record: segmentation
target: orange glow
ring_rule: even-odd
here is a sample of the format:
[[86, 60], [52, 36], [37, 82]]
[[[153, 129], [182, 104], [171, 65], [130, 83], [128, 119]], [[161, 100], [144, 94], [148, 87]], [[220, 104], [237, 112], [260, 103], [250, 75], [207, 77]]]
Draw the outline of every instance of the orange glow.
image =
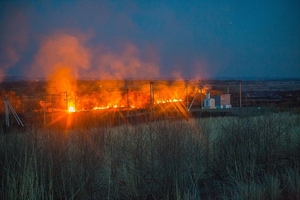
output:
[[95, 107], [92, 109], [96, 110], [100, 110], [107, 109], [110, 107], [108, 106], [105, 106], [101, 107]]
[[[200, 91], [198, 88], [198, 81], [189, 84], [187, 93], [185, 82], [181, 80], [167, 81], [161, 81], [154, 82], [152, 94], [150, 88], [150, 81], [144, 80], [130, 81], [115, 80], [93, 81], [74, 81], [66, 68], [58, 68], [57, 73], [54, 73], [49, 79], [48, 84], [49, 88], [48, 99], [45, 99], [47, 110], [49, 112], [54, 111], [65, 110], [67, 103], [68, 112], [114, 109], [138, 109], [149, 108], [151, 105], [151, 95], [152, 95], [153, 105], [172, 104], [181, 104], [185, 105], [186, 100], [189, 99], [189, 103], [195, 96], [195, 105], [199, 105], [200, 99]], [[206, 88], [202, 88], [201, 93], [202, 102], [205, 97]], [[43, 109], [43, 104], [41, 106]]]
[[[64, 111], [71, 112], [110, 109], [136, 109], [149, 108], [150, 106], [162, 104], [183, 104], [183, 101], [190, 101], [194, 97], [199, 85], [199, 80], [189, 80], [187, 89], [185, 80], [181, 78], [181, 72], [174, 72], [172, 76], [177, 80], [133, 80], [133, 78], [142, 77], [146, 77], [159, 78], [159, 66], [160, 60], [156, 53], [155, 49], [148, 49], [147, 58], [141, 60], [140, 49], [130, 42], [120, 46], [120, 50], [116, 53], [110, 52], [99, 46], [100, 47], [90, 49], [85, 45], [90, 36], [84, 34], [79, 32], [66, 33], [62, 32], [54, 32], [52, 35], [42, 38], [41, 45], [34, 60], [30, 73], [40, 72], [47, 77], [46, 95], [42, 101], [41, 107], [48, 112], [55, 111]], [[92, 81], [86, 80], [78, 80], [79, 77], [93, 77], [101, 79]], [[206, 63], [197, 63], [200, 69], [204, 68]], [[201, 93], [205, 94], [204, 86]], [[4, 73], [0, 69], [0, 75]], [[198, 94], [198, 103], [200, 98]]]
[[171, 99], [169, 100], [158, 100], [154, 103], [157, 104], [166, 103], [177, 102], [181, 102], [184, 100], [180, 99]]
[[73, 106], [69, 106], [68, 111], [69, 112], [76, 112], [75, 108]]

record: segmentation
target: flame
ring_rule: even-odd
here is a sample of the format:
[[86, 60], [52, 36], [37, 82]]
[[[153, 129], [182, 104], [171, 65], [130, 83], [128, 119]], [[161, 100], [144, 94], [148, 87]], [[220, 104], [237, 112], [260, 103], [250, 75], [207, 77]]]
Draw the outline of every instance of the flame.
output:
[[158, 100], [154, 103], [157, 104], [171, 103], [174, 102], [172, 103], [177, 102], [181, 102], [184, 100], [180, 99], [174, 99], [176, 98], [172, 99], [162, 100]]
[[[57, 90], [63, 92], [49, 91], [55, 94], [49, 96], [49, 98], [44, 100], [47, 102], [46, 107], [50, 110], [65, 110], [67, 105], [67, 112], [87, 111], [94, 110], [119, 109], [140, 109], [149, 107], [151, 94], [149, 86], [149, 81], [141, 81], [143, 80], [132, 81], [126, 86], [125, 81], [117, 80], [103, 80], [105, 81], [89, 82], [75, 82], [70, 81], [69, 84], [61, 85], [63, 89]], [[189, 86], [188, 91], [188, 95], [185, 86], [185, 82], [181, 81], [166, 82], [162, 81], [158, 81], [157, 83], [154, 83], [154, 90], [152, 96], [154, 105], [165, 104], [180, 104], [188, 98], [191, 100], [192, 98], [196, 97], [195, 104], [199, 104], [200, 98], [197, 82]], [[202, 101], [205, 96], [205, 89], [201, 89]], [[68, 75], [68, 73], [61, 73], [64, 75]], [[62, 78], [67, 76], [58, 76]]]
[[92, 109], [94, 110], [99, 110], [108, 109], [109, 107], [110, 106], [106, 106], [100, 107], [97, 106]]
[[68, 111], [69, 112], [76, 112], [76, 110], [73, 106], [69, 106]]

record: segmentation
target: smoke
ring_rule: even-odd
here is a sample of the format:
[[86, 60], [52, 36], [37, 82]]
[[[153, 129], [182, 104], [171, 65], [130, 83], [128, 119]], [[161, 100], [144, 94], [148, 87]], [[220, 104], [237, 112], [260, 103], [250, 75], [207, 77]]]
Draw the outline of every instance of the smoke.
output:
[[4, 78], [4, 74], [5, 75], [3, 70], [1, 68], [0, 70], [0, 84], [3, 80]]
[[183, 80], [182, 76], [183, 78], [182, 72], [178, 71], [173, 71], [171, 74], [173, 78], [175, 78], [177, 80]]
[[[91, 55], [89, 49], [84, 46], [85, 42], [85, 37], [81, 34], [74, 35], [58, 32], [57, 32], [52, 35], [44, 38], [41, 43], [41, 46], [36, 56], [33, 64], [31, 70], [30, 74], [36, 76], [41, 75], [47, 78], [47, 87], [46, 91], [48, 94], [55, 95], [56, 106], [63, 108], [66, 103], [68, 104], [75, 100], [71, 99], [74, 98], [77, 85], [76, 86], [76, 81], [80, 76], [82, 70], [87, 70], [90, 65], [90, 57]], [[68, 95], [71, 97], [70, 99]]]
[[80, 70], [87, 70], [90, 65], [90, 60], [91, 54], [88, 48], [87, 49], [84, 45], [85, 40], [80, 38], [80, 37], [64, 33], [57, 32], [50, 36], [44, 38], [41, 44], [41, 46], [34, 60], [34, 64], [32, 66], [31, 74], [36, 75], [34, 76], [41, 75], [47, 77], [54, 73], [61, 68], [69, 68], [70, 73], [75, 79], [79, 78]]
[[206, 62], [202, 61], [197, 61], [195, 64], [194, 74], [194, 78], [199, 80], [200, 79], [206, 79], [210, 78], [210, 76], [208, 72], [210, 70], [211, 72], [211, 69], [209, 69], [209, 65]]
[[69, 67], [71, 75], [76, 79], [87, 77], [99, 79], [118, 79], [120, 80], [128, 78], [155, 78], [159, 76], [159, 67], [157, 63], [157, 59], [152, 60], [148, 59], [142, 60], [139, 49], [133, 43], [127, 43], [118, 49], [118, 52], [111, 51], [107, 51], [105, 47], [93, 47], [91, 44], [88, 48], [86, 44], [88, 37], [83, 34], [74, 34], [57, 32], [52, 35], [43, 38], [40, 49], [35, 57], [30, 73], [31, 76], [42, 76], [47, 77], [55, 72], [59, 66]]
[[72, 75], [71, 76], [71, 72], [70, 68], [62, 66], [56, 66], [56, 68], [55, 72], [48, 77], [48, 86], [47, 90], [48, 94], [56, 94], [67, 91], [76, 91], [76, 81]]
[[[19, 62], [23, 55], [28, 43], [28, 32], [29, 34], [28, 25], [28, 19], [25, 13], [19, 9], [16, 9], [12, 11], [10, 9], [3, 9], [2, 15], [5, 18], [1, 22], [0, 41], [1, 45], [0, 50], [0, 58], [1, 56], [0, 65], [0, 82], [1, 82], [8, 70], [13, 67]], [[5, 5], [5, 8], [9, 8], [9, 5]]]
[[159, 68], [158, 64], [154, 61], [146, 61], [142, 60], [139, 50], [135, 45], [131, 43], [127, 43], [122, 49], [118, 51], [121, 53], [109, 52], [105, 52], [103, 48], [99, 48], [95, 50], [93, 62], [94, 68], [93, 74], [97, 74], [100, 79], [122, 79], [133, 78], [137, 79], [148, 78], [155, 78], [159, 76]]
[[[104, 46], [90, 42], [89, 34], [77, 33], [56, 32], [51, 35], [44, 37], [41, 41], [40, 47], [35, 57], [30, 73], [36, 76], [41, 75], [47, 77], [47, 94], [55, 98], [55, 108], [65, 109], [67, 105], [76, 105], [76, 109], [81, 110], [87, 110], [97, 108], [129, 107], [140, 108], [148, 106], [150, 98], [150, 84], [149, 80], [160, 76], [159, 61], [153, 48], [147, 51], [149, 54], [141, 53], [137, 46], [131, 43], [126, 43], [118, 46], [116, 51], [109, 50]], [[184, 92], [186, 85], [180, 70], [169, 74], [177, 79], [174, 81], [159, 81], [154, 83], [153, 87], [155, 92], [153, 97], [155, 102], [159, 103], [175, 101], [181, 101], [186, 92]], [[83, 84], [79, 84], [78, 80], [85, 77], [92, 77], [100, 80], [95, 82], [83, 82]], [[194, 85], [190, 85], [188, 91], [190, 95], [194, 94], [198, 87]], [[196, 63], [200, 74], [207, 67], [202, 63]], [[140, 81], [134, 81], [129, 79], [140, 79]]]
[[[120, 81], [129, 78], [151, 78], [159, 76], [159, 69], [156, 58], [153, 63], [151, 59], [146, 59], [142, 60], [138, 48], [133, 44], [127, 43], [118, 49], [118, 53], [113, 51], [105, 51], [106, 48], [94, 48], [93, 45], [87, 46], [90, 38], [88, 34], [59, 32], [56, 32], [51, 35], [42, 38], [39, 49], [34, 59], [30, 72], [30, 76], [42, 76], [47, 78], [47, 94], [56, 95], [56, 105], [64, 108], [65, 102], [64, 94], [70, 104], [75, 98], [75, 94], [77, 91], [90, 91], [89, 95], [94, 92], [98, 92], [94, 97], [95, 102], [90, 102], [86, 101], [85, 103], [100, 107], [104, 106], [127, 105], [126, 100], [124, 98], [124, 89], [125, 81]], [[108, 79], [121, 80], [118, 82], [106, 82], [109, 84], [101, 83], [95, 83], [101, 87], [98, 91], [90, 90], [88, 87], [83, 90], [78, 87], [77, 80], [87, 77], [92, 77], [98, 79]], [[131, 92], [129, 100], [139, 98], [138, 95]], [[99, 101], [99, 95], [101, 92], [101, 101]], [[151, 51], [151, 58], [155, 57]], [[86, 98], [90, 101], [94, 98]], [[90, 86], [92, 89], [94, 86]], [[84, 106], [88, 107], [89, 105]]]

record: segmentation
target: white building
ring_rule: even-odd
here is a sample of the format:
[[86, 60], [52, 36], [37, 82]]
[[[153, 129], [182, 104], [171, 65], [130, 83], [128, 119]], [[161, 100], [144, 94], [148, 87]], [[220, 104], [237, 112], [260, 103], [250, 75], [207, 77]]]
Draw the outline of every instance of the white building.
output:
[[204, 100], [204, 104], [203, 109], [212, 109], [216, 108], [215, 105], [215, 100], [214, 98], [210, 98], [210, 94], [208, 91], [206, 94], [206, 98]]

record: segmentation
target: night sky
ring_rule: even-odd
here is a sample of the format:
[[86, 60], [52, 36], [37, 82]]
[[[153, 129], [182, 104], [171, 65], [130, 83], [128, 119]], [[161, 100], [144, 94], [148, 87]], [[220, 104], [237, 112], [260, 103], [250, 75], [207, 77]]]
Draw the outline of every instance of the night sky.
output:
[[300, 1], [290, 0], [268, 0], [232, 1], [203, 0], [188, 1], [184, 0], [140, 1], [78, 1], [0, 1], [0, 75], [36, 77], [48, 77], [60, 68], [69, 69], [73, 77], [80, 78], [97, 78], [101, 79], [110, 78], [118, 79], [135, 78], [230, 78], [300, 78]]

